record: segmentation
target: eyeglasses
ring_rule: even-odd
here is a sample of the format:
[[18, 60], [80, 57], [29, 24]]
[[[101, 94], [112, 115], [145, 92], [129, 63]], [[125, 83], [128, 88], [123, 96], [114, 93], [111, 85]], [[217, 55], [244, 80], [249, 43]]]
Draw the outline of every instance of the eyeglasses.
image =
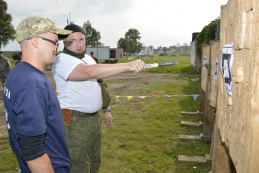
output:
[[56, 46], [56, 49], [60, 48], [59, 47], [59, 42], [58, 41], [56, 42], [46, 38], [39, 36], [35, 36], [38, 37], [46, 41], [50, 42]]
[[[55, 45], [56, 47], [56, 52], [59, 47], [59, 42], [58, 41], [56, 42], [52, 40], [39, 36], [35, 36], [49, 42]], [[31, 37], [29, 38], [27, 39], [29, 40], [33, 38]]]

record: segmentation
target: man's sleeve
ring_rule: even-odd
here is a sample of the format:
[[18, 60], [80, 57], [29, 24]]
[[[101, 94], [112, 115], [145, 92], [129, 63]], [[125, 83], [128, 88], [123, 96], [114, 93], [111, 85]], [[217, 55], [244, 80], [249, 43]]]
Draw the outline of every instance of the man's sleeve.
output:
[[90, 56], [86, 55], [85, 56], [82, 60], [89, 65], [96, 64], [98, 63]]
[[63, 56], [57, 56], [56, 59], [55, 64], [53, 66], [52, 71], [53, 75], [55, 75], [59, 76], [65, 80], [67, 80], [67, 79], [70, 74], [76, 67], [78, 65], [81, 63], [84, 63], [80, 59], [67, 55]]
[[45, 154], [44, 145], [45, 138], [46, 134], [35, 136], [28, 136], [22, 135], [18, 133], [18, 141], [22, 151], [22, 155], [24, 160], [26, 161], [30, 161], [38, 158], [44, 155]]
[[42, 134], [46, 133], [46, 125], [45, 121], [46, 121], [48, 107], [47, 100], [48, 97], [46, 92], [44, 89], [35, 87], [34, 88], [30, 88], [23, 90], [19, 95], [14, 101], [12, 106], [17, 115], [16, 120], [16, 127], [18, 131], [21, 135], [32, 136], [42, 135]]

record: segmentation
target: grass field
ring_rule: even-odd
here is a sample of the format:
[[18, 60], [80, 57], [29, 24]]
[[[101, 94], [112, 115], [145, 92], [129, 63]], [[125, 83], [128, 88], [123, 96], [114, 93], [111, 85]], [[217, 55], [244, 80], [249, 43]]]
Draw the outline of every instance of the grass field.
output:
[[[167, 56], [162, 56], [154, 55], [152, 59], [149, 57], [143, 57], [143, 61], [148, 64], [163, 62], [170, 62], [170, 61], [174, 62], [178, 62], [179, 64], [173, 66], [173, 69], [171, 66], [160, 68], [151, 68], [146, 70], [147, 72], [164, 73], [168, 73], [181, 74], [185, 73], [186, 74], [193, 74], [197, 73], [190, 65], [190, 57], [184, 56], [173, 56], [170, 54]], [[133, 60], [126, 60], [124, 56], [124, 59], [119, 61], [120, 62], [128, 62]]]
[[[178, 141], [178, 135], [199, 135], [203, 130], [198, 127], [182, 127], [179, 121], [191, 121], [196, 122], [201, 121], [201, 115], [181, 115], [181, 111], [197, 111], [199, 107], [199, 96], [196, 101], [191, 97], [180, 98], [176, 97], [172, 97], [167, 100], [163, 97], [139, 99], [135, 98], [130, 100], [124, 99], [116, 100], [114, 97], [111, 104], [114, 121], [114, 126], [110, 129], [106, 128], [104, 117], [102, 116], [102, 163], [99, 172], [102, 173], [206, 173], [210, 171], [211, 166], [206, 164], [186, 163], [178, 163], [178, 155], [203, 156], [209, 153], [210, 146], [210, 142], [184, 141]], [[185, 82], [158, 83], [150, 85], [146, 88], [135, 88], [141, 93], [148, 93], [155, 90], [158, 95], [188, 95], [200, 93], [200, 82], [191, 82], [189, 78], [184, 78]], [[153, 59], [143, 57], [143, 61], [147, 63], [153, 63], [169, 61], [179, 62], [180, 63], [172, 67], [154, 68], [148, 69], [147, 72], [158, 73], [174, 73], [181, 74], [185, 73], [190, 74], [197, 73], [190, 66], [190, 57], [168, 56], [159, 57], [154, 55]], [[0, 138], [0, 172], [17, 172], [16, 168], [18, 167], [15, 157], [10, 148], [8, 137]], [[119, 95], [123, 95], [127, 88], [115, 92]], [[113, 80], [109, 83], [120, 83], [122, 80]], [[123, 62], [129, 61], [124, 59]], [[104, 113], [100, 112], [101, 115]]]
[[[143, 172], [165, 173], [169, 172], [176, 173], [194, 172], [201, 173], [209, 172], [211, 166], [192, 163], [178, 163], [178, 155], [203, 156], [209, 152], [210, 143], [202, 142], [187, 141], [183, 142], [178, 140], [178, 135], [184, 134], [193, 135], [201, 134], [201, 129], [193, 127], [183, 127], [179, 124], [181, 120], [198, 122], [202, 118], [199, 116], [187, 116], [180, 113], [182, 110], [189, 111], [197, 111], [199, 100], [194, 101], [193, 97], [171, 98], [167, 100], [162, 97], [158, 98], [150, 98], [142, 100], [138, 99], [124, 100], [114, 103], [116, 106], [112, 107], [115, 123], [114, 127], [110, 129], [103, 128], [103, 136], [102, 140], [103, 146], [102, 148], [103, 160], [100, 172], [118, 173]], [[167, 94], [171, 95], [176, 94], [188, 95], [199, 91], [199, 82], [185, 84], [179, 83], [173, 83], [169, 85], [159, 84], [152, 86], [150, 90], [161, 91], [158, 95], [163, 95]]]

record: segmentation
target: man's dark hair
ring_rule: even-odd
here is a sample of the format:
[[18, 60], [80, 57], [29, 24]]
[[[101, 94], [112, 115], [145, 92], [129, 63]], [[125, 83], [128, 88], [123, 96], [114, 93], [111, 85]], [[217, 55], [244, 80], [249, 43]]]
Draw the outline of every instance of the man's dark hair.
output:
[[75, 24], [70, 24], [72, 25], [67, 25], [64, 29], [73, 31], [72, 32], [72, 33], [76, 32], [80, 32], [84, 34], [85, 36], [86, 34], [85, 30], [81, 27]]
[[[76, 32], [80, 32], [84, 34], [85, 35], [86, 35], [86, 31], [81, 27], [75, 24], [72, 24], [68, 25], [63, 29], [72, 31], [72, 33]], [[63, 39], [67, 38], [67, 35], [61, 35], [60, 34], [59, 39]]]
[[1, 52], [0, 50], [0, 54], [3, 54], [2, 50]]

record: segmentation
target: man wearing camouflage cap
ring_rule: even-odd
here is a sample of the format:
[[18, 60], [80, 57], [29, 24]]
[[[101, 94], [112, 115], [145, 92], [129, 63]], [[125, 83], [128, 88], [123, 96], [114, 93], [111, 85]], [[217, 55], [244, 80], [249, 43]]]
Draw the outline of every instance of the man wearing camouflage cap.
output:
[[23, 53], [21, 62], [18, 63], [9, 74], [4, 90], [4, 105], [6, 112], [6, 118], [11, 148], [16, 155], [20, 168], [22, 172], [65, 172], [70, 173], [70, 158], [65, 139], [62, 115], [57, 97], [46, 77], [43, 71], [45, 65], [49, 65], [55, 63], [55, 55], [59, 52], [58, 47], [58, 38], [64, 37], [72, 32], [70, 31], [57, 28], [50, 20], [38, 17], [29, 17], [22, 21], [17, 28], [16, 32], [17, 40], [21, 47]]

